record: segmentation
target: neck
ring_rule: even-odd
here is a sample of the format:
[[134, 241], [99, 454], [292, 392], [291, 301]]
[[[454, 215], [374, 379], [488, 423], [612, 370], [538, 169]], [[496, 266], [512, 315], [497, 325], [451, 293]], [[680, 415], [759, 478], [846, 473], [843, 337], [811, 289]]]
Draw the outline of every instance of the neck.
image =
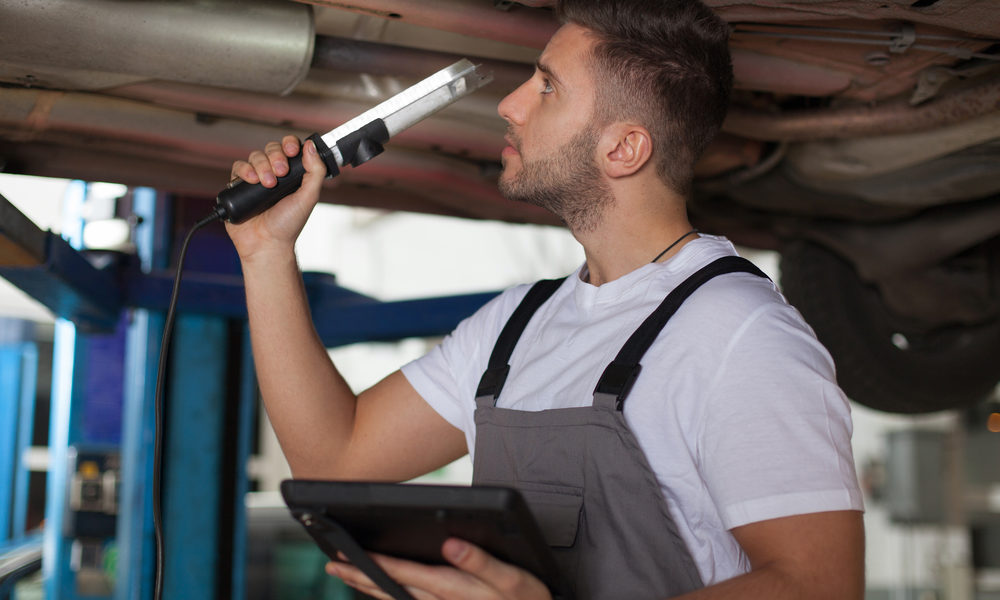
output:
[[[655, 208], [644, 210], [634, 203], [631, 207], [624, 203], [617, 203], [593, 231], [573, 233], [585, 250], [589, 283], [596, 286], [613, 281], [649, 263], [662, 253], [657, 262], [665, 262], [678, 253], [684, 245], [697, 238], [697, 234], [679, 238], [692, 230], [682, 202], [665, 202], [660, 197], [659, 202], [646, 204]], [[676, 245], [664, 253], [665, 249], [676, 241]]]

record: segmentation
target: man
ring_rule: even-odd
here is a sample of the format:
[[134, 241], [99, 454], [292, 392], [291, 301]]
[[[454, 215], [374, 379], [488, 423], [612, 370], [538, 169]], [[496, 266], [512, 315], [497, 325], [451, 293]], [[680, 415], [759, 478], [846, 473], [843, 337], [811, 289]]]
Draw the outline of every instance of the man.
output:
[[[588, 598], [861, 598], [863, 594], [863, 534], [860, 497], [851, 457], [849, 408], [835, 381], [830, 357], [769, 281], [741, 265], [727, 240], [693, 232], [684, 210], [695, 161], [722, 123], [731, 79], [725, 24], [697, 1], [567, 1], [559, 8], [564, 24], [545, 47], [532, 78], [502, 101], [498, 111], [509, 125], [500, 185], [506, 196], [544, 206], [559, 215], [585, 250], [586, 263], [563, 283], [510, 289], [465, 321], [435, 350], [356, 397], [333, 367], [312, 326], [292, 246], [318, 196], [324, 169], [309, 141], [303, 150], [306, 173], [301, 189], [256, 219], [228, 229], [243, 263], [253, 344], [262, 396], [295, 477], [406, 480], [473, 452], [475, 482], [514, 484], [527, 496], [578, 596]], [[548, 590], [534, 577], [460, 540], [448, 540], [442, 551], [455, 568], [425, 566], [385, 556], [377, 560], [417, 598], [548, 598]], [[287, 169], [286, 158], [299, 152], [298, 140], [288, 137], [234, 165], [233, 175], [269, 186]], [[675, 298], [657, 326], [642, 323], [673, 290], [687, 288], [692, 276], [725, 264], [727, 274], [704, 278], [686, 301]], [[351, 565], [331, 563], [327, 570], [365, 593], [386, 597]], [[498, 339], [513, 344], [508, 357]]]

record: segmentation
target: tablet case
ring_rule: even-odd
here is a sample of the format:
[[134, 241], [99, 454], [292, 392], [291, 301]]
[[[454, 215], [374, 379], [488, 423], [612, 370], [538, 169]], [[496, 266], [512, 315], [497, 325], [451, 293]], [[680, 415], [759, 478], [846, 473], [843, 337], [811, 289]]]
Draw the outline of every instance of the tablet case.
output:
[[526, 569], [546, 584], [555, 598], [570, 598], [561, 578], [554, 557], [522, 496], [516, 489], [496, 486], [455, 486], [309, 480], [284, 480], [281, 485], [282, 496], [293, 517], [298, 520], [327, 556], [336, 561], [338, 550], [396, 600], [412, 600], [412, 596], [385, 573], [368, 555], [368, 551], [404, 558], [430, 564], [448, 564], [440, 554], [441, 545], [449, 537], [458, 537], [481, 547], [499, 559]]

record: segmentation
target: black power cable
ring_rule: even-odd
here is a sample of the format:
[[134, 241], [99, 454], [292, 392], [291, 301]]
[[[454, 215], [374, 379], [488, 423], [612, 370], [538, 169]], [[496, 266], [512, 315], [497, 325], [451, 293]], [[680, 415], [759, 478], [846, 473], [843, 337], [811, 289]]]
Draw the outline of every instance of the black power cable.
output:
[[162, 524], [161, 497], [163, 415], [163, 395], [166, 365], [179, 293], [184, 261], [188, 246], [195, 232], [207, 225], [224, 217], [226, 212], [218, 207], [211, 215], [197, 222], [190, 230], [184, 240], [180, 250], [172, 292], [165, 319], [161, 343], [154, 400], [154, 453], [153, 464], [152, 503], [155, 549], [154, 600], [162, 599], [164, 568], [164, 548]]

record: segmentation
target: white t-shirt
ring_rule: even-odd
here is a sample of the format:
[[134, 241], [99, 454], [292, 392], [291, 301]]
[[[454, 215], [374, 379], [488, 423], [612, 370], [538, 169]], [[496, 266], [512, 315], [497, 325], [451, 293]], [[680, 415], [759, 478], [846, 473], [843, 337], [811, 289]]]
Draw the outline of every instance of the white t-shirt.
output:
[[[836, 384], [832, 359], [797, 312], [767, 279], [744, 273], [722, 275], [705, 284], [681, 306], [642, 359], [642, 370], [625, 404], [624, 415], [656, 475], [671, 512], [707, 586], [749, 571], [751, 565], [728, 530], [749, 523], [784, 516], [834, 510], [863, 509], [850, 444], [852, 429], [849, 404]], [[628, 338], [673, 288], [712, 259], [737, 253], [726, 239], [702, 235], [665, 263], [650, 264], [597, 288], [581, 280], [580, 271], [570, 277], [533, 316], [512, 354], [509, 376], [497, 406], [526, 411], [590, 405], [597, 380]], [[401, 369], [418, 393], [451, 424], [464, 431], [471, 454], [475, 446], [474, 395], [499, 333], [530, 286], [524, 285], [506, 291], [463, 322], [436, 349]]]

